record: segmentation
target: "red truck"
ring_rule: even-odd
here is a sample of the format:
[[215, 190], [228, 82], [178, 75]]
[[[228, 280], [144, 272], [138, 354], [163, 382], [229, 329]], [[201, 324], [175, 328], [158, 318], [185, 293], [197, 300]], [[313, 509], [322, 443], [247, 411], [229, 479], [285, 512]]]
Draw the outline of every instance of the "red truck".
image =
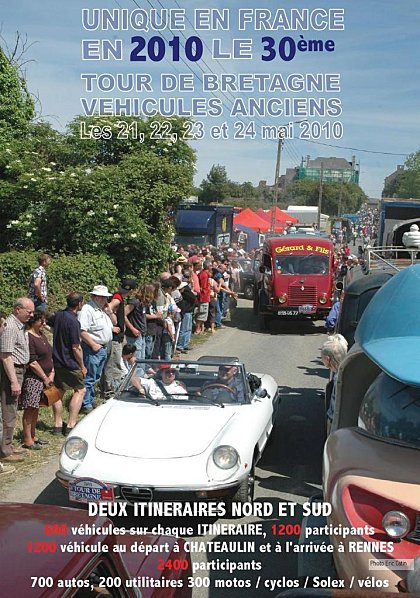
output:
[[275, 318], [288, 319], [323, 319], [328, 313], [333, 303], [335, 266], [334, 261], [334, 250], [332, 242], [328, 239], [317, 235], [287, 235], [267, 239], [262, 249], [260, 272], [261, 276], [254, 298], [254, 312], [260, 317], [260, 325], [261, 329], [267, 329], [271, 320]]

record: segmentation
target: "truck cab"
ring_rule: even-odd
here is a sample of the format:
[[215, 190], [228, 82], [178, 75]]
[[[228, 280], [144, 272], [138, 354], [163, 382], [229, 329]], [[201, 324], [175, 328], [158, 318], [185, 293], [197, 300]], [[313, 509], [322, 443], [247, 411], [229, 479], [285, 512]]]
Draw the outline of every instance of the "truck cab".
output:
[[307, 236], [288, 235], [266, 240], [262, 250], [260, 272], [262, 274], [254, 300], [254, 311], [260, 318], [261, 328], [266, 329], [273, 318], [314, 319], [324, 319], [332, 307], [334, 290], [334, 253], [333, 246], [330, 240], [319, 236]]

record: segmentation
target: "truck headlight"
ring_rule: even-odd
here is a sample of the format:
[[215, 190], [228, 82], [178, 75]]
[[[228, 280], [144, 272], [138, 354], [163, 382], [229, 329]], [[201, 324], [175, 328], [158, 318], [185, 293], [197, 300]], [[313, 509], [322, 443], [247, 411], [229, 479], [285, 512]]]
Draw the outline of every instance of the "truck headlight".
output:
[[88, 449], [88, 445], [86, 441], [79, 437], [70, 437], [66, 442], [64, 448], [65, 453], [70, 459], [77, 460], [83, 460], [86, 454]]
[[278, 299], [279, 303], [283, 304], [284, 303], [287, 301], [287, 294], [283, 293], [284, 294], [280, 295]]
[[216, 466], [224, 470], [229, 469], [235, 467], [239, 460], [239, 456], [236, 450], [231, 446], [223, 445], [216, 448], [213, 453], [213, 460]]
[[319, 297], [319, 303], [324, 304], [327, 302], [327, 297], [325, 293], [323, 294]]
[[385, 514], [382, 520], [382, 524], [385, 531], [391, 538], [398, 539], [404, 537], [409, 532], [410, 528], [410, 522], [408, 517], [403, 512], [394, 510], [396, 511], [390, 511]]

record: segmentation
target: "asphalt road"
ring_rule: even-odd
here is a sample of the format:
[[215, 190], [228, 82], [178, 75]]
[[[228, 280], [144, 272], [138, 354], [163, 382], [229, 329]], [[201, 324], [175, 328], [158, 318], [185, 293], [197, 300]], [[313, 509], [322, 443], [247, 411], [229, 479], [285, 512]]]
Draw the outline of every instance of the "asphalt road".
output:
[[[207, 550], [191, 555], [196, 567], [207, 567], [206, 562], [213, 561], [213, 566], [226, 565], [226, 561], [236, 564], [237, 570], [232, 572], [224, 570], [199, 570], [195, 575], [197, 586], [209, 584], [209, 587], [195, 587], [193, 598], [247, 598], [275, 596], [297, 577], [297, 554], [285, 551], [286, 542], [297, 544], [297, 535], [274, 535], [272, 530], [281, 531], [278, 526], [282, 524], [300, 524], [302, 513], [302, 504], [319, 491], [321, 480], [321, 466], [323, 442], [323, 392], [327, 379], [327, 372], [319, 359], [319, 350], [325, 338], [323, 322], [273, 322], [269, 332], [259, 332], [250, 301], [241, 300], [232, 321], [226, 327], [189, 354], [191, 360], [201, 355], [236, 356], [245, 363], [248, 371], [270, 373], [279, 385], [282, 398], [273, 433], [256, 471], [256, 501], [272, 512], [264, 516], [253, 515], [232, 521], [225, 519], [208, 521], [186, 520], [144, 521], [116, 521], [117, 525], [161, 525], [168, 527], [191, 525], [196, 531], [198, 523], [232, 523], [239, 524], [257, 522], [262, 524], [262, 535], [206, 535], [192, 537], [188, 540], [238, 542], [236, 551], [222, 552]], [[58, 463], [53, 458], [31, 476], [8, 487], [7, 492], [0, 492], [0, 499], [7, 501], [31, 502], [69, 506], [65, 490], [53, 479]], [[285, 515], [278, 516], [279, 505], [285, 502], [297, 505], [285, 507]], [[248, 562], [253, 570], [240, 570]], [[272, 585], [265, 588], [271, 579]]]

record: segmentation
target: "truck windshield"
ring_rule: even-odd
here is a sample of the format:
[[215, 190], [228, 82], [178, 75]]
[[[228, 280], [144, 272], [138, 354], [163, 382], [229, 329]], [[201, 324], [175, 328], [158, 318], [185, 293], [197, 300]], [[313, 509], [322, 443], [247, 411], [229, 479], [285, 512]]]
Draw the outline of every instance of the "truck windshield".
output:
[[369, 388], [362, 402], [359, 413], [358, 426], [373, 435], [384, 440], [400, 441], [420, 449], [420, 388], [408, 386], [388, 376], [383, 372], [376, 379]]
[[283, 255], [275, 257], [275, 266], [277, 274], [286, 275], [298, 274], [315, 275], [313, 274], [324, 275], [328, 274], [329, 266], [328, 268], [329, 260], [328, 256], [311, 255]]

